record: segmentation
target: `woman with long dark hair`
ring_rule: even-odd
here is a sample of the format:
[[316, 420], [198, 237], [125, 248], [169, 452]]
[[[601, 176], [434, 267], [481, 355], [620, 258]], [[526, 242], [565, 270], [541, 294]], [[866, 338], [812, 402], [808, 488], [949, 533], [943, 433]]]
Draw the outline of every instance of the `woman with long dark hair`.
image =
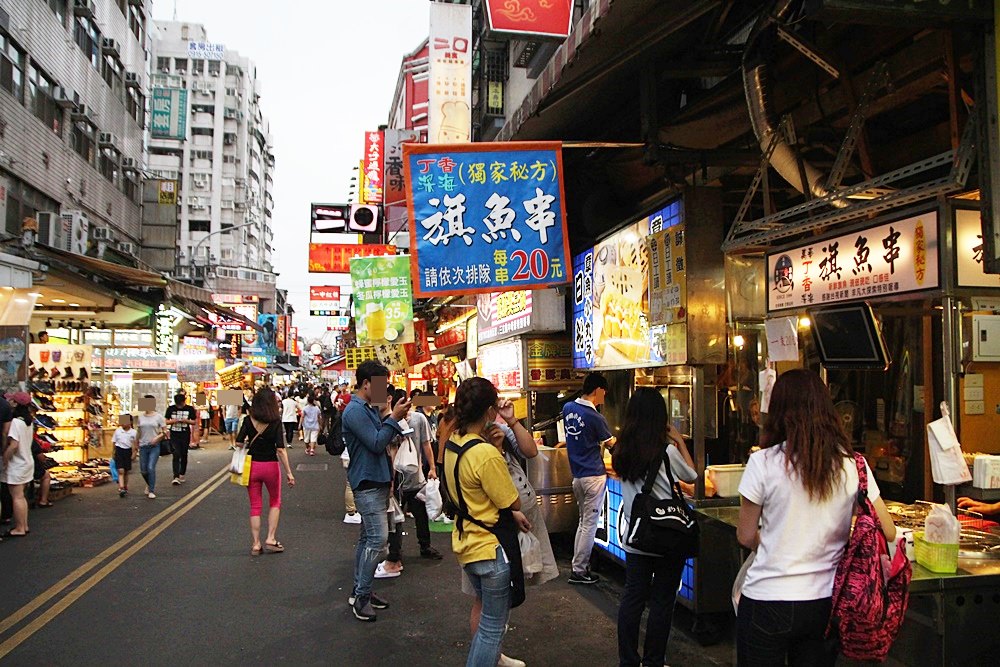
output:
[[6, 442], [2, 443], [2, 471], [0, 471], [0, 481], [7, 485], [12, 498], [13, 527], [5, 533], [4, 537], [23, 537], [30, 533], [28, 522], [28, 505], [25, 495], [25, 487], [32, 481], [34, 474], [34, 464], [31, 448], [33, 440], [33, 425], [35, 409], [27, 392], [17, 392], [8, 396], [13, 405], [13, 415]]
[[[686, 543], [698, 538], [678, 535], [677, 552], [662, 556], [643, 552], [626, 545], [626, 578], [618, 615], [619, 662], [620, 666], [663, 665], [677, 591], [686, 558], [693, 545]], [[674, 479], [692, 482], [697, 478], [693, 461], [679, 432], [669, 423], [665, 400], [655, 389], [640, 386], [627, 403], [622, 429], [612, 453], [612, 466], [622, 481], [623, 502], [619, 525], [629, 525], [632, 503], [641, 490], [652, 467], [656, 466], [658, 471], [651, 493], [657, 499], [669, 499], [673, 497]], [[638, 652], [641, 617], [648, 603], [649, 610], [642, 658]]]
[[460, 511], [452, 537], [453, 550], [474, 588], [482, 610], [467, 660], [467, 667], [496, 667], [500, 658], [500, 647], [511, 606], [511, 578], [520, 574], [511, 572], [511, 560], [520, 564], [520, 555], [505, 554], [497, 534], [504, 512], [510, 512], [511, 518], [524, 533], [530, 530], [530, 524], [520, 511], [519, 495], [512, 481], [503, 458], [497, 449], [487, 441], [487, 429], [497, 418], [498, 393], [487, 379], [473, 377], [461, 383], [457, 389], [454, 407], [454, 429], [444, 456], [444, 477], [448, 495], [457, 507], [465, 506], [467, 516], [474, 520], [465, 520]]
[[[835, 575], [850, 533], [851, 519], [860, 481], [850, 442], [828, 391], [817, 373], [797, 368], [782, 374], [774, 385], [767, 418], [758, 442], [763, 449], [751, 455], [739, 487], [741, 505], [737, 536], [741, 544], [757, 553], [747, 573], [738, 609], [737, 650], [739, 665], [800, 665], [835, 665], [836, 645], [825, 639]], [[870, 469], [866, 465], [868, 492], [888, 542], [894, 541], [895, 529]]]
[[[236, 440], [241, 444], [248, 443], [248, 453], [251, 457], [251, 468], [248, 489], [250, 504], [250, 526], [252, 538], [251, 556], [258, 556], [264, 551], [271, 553], [284, 552], [284, 547], [276, 538], [281, 502], [281, 481], [279, 460], [286, 471], [288, 484], [294, 487], [295, 479], [288, 460], [281, 423], [281, 408], [273, 391], [265, 386], [254, 395], [249, 412], [249, 418], [245, 419]], [[267, 537], [262, 545], [260, 538], [263, 497], [262, 486], [267, 488], [269, 499]]]

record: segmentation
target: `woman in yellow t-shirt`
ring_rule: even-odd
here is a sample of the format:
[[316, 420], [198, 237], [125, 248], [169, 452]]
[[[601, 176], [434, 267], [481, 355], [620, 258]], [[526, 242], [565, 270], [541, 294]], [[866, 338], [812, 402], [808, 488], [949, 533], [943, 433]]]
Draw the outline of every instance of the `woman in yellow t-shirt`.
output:
[[531, 525], [520, 511], [519, 495], [510, 477], [505, 461], [496, 448], [487, 442], [484, 433], [497, 417], [498, 394], [494, 386], [484, 378], [471, 378], [461, 384], [456, 393], [454, 408], [455, 426], [444, 455], [443, 472], [450, 499], [459, 509], [452, 541], [453, 550], [475, 590], [481, 612], [467, 661], [467, 667], [495, 667], [500, 657], [500, 646], [512, 603], [511, 586], [512, 576], [523, 578], [522, 573], [511, 571], [512, 564], [520, 568], [520, 553], [505, 553], [496, 534], [501, 525], [513, 521], [520, 530], [527, 532]]

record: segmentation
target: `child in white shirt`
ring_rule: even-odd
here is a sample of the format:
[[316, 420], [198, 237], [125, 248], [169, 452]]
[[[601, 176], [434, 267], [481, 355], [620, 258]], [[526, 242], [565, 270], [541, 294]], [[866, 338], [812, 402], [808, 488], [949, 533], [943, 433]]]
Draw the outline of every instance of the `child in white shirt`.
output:
[[138, 455], [138, 448], [137, 433], [132, 426], [132, 419], [130, 415], [124, 415], [121, 426], [113, 433], [114, 459], [113, 463], [118, 471], [118, 481], [119, 497], [123, 498], [127, 495], [128, 485], [128, 472], [131, 468], [132, 462]]

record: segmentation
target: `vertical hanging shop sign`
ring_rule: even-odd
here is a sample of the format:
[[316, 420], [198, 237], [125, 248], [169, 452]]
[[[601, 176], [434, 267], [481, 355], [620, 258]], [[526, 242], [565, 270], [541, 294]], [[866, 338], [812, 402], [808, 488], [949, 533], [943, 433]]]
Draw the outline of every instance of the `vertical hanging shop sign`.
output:
[[414, 342], [405, 346], [407, 360], [409, 365], [413, 366], [430, 360], [432, 356], [428, 342], [426, 322], [423, 320], [414, 320]]
[[154, 348], [156, 353], [160, 355], [169, 355], [174, 353], [174, 327], [173, 322], [174, 316], [170, 309], [160, 303], [155, 318], [155, 327]]
[[408, 189], [411, 247], [415, 255], [412, 267], [415, 294], [423, 297], [529, 289], [560, 285], [569, 281], [568, 263], [569, 249], [565, 217], [560, 143], [552, 142], [525, 143], [482, 143], [454, 146], [407, 144], [404, 148], [404, 167]]
[[177, 201], [177, 181], [173, 180], [160, 180], [158, 183], [158, 204], [165, 205], [176, 205]]
[[401, 344], [414, 342], [412, 295], [410, 279], [410, 257], [404, 256], [357, 258], [350, 261], [352, 283], [356, 310], [357, 337], [359, 345]]
[[288, 353], [292, 356], [298, 356], [300, 352], [298, 344], [298, 326], [290, 326], [288, 330]]
[[384, 200], [384, 173], [383, 169], [384, 143], [384, 135], [382, 131], [367, 131], [365, 135], [365, 147], [363, 164], [365, 193], [365, 202], [369, 204], [382, 204]]
[[279, 352], [285, 352], [287, 346], [286, 342], [287, 330], [287, 317], [279, 315], [277, 319], [276, 342], [276, 347]]
[[472, 68], [472, 6], [431, 2], [430, 7], [428, 110], [429, 138], [430, 143], [463, 143], [471, 141]]
[[164, 88], [153, 88], [150, 109], [150, 133], [153, 138], [181, 140], [186, 139], [188, 91], [184, 89]]
[[403, 166], [402, 147], [404, 142], [416, 143], [419, 139], [419, 133], [412, 130], [388, 129], [384, 131], [384, 166], [383, 170], [384, 184], [384, 204], [389, 205], [405, 202], [405, 183], [403, 173]]
[[677, 225], [660, 231], [647, 237], [650, 256], [649, 302], [650, 306], [650, 326], [656, 326], [684, 322], [686, 318], [686, 287], [687, 259], [685, 251], [685, 231], [683, 225]]

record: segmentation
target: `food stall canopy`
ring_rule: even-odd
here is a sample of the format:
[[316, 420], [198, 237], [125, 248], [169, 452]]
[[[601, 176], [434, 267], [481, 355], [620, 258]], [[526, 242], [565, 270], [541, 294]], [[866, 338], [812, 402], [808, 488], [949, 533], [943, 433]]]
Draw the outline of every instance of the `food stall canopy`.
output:
[[67, 266], [82, 269], [119, 284], [124, 283], [129, 287], [165, 287], [168, 283], [168, 279], [156, 273], [70, 252], [47, 246], [38, 245], [34, 248], [40, 258], [56, 262], [63, 266]]

